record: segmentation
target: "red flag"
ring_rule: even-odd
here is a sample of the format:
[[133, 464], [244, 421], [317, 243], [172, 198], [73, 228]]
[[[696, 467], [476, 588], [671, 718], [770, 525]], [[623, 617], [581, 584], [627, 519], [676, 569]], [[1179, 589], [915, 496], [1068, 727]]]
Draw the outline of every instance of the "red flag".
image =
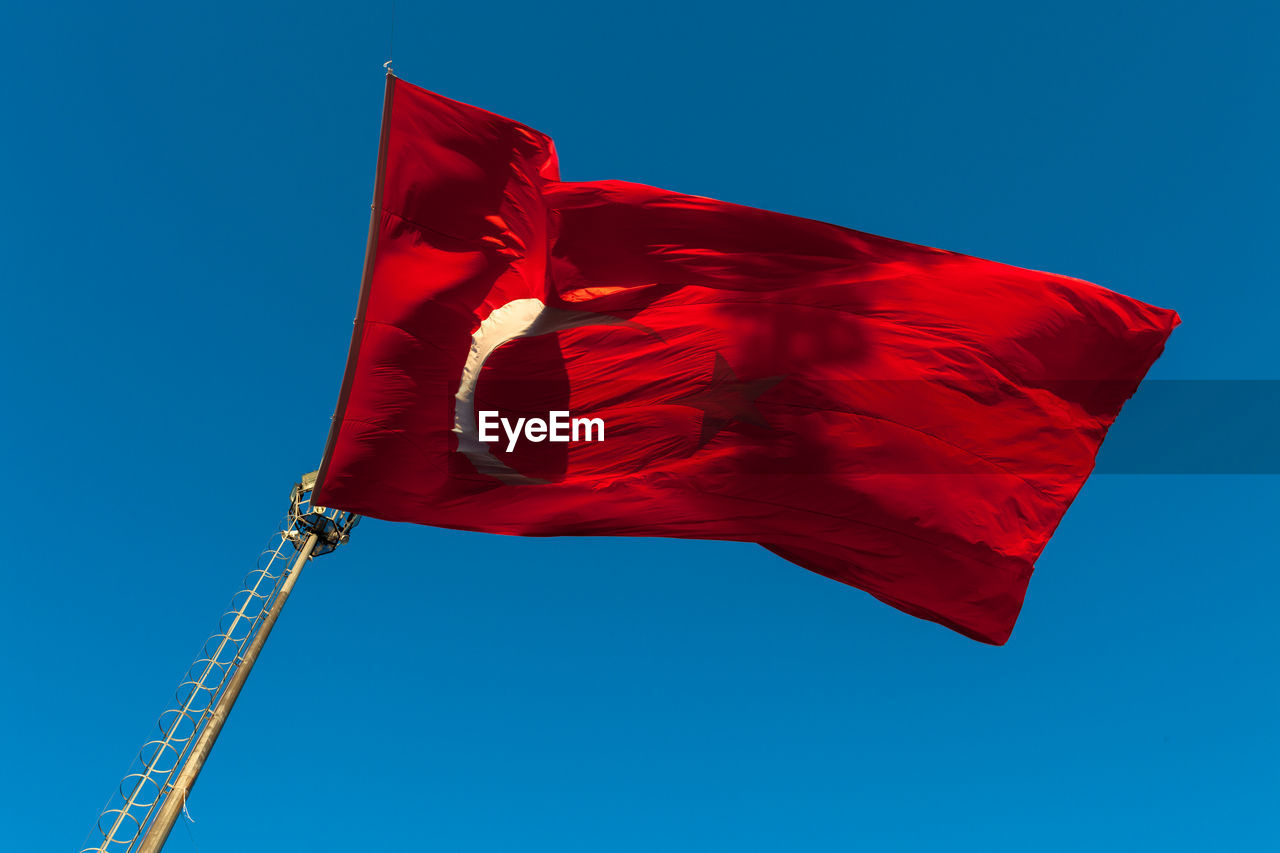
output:
[[1105, 432], [1161, 351], [1178, 317], [1089, 283], [892, 240], [814, 221], [623, 182], [561, 182], [552, 141], [538, 131], [390, 78], [369, 253], [347, 369], [315, 492], [316, 503], [392, 520], [507, 534], [660, 536], [754, 541], [795, 563], [866, 591], [895, 607], [984, 641], [1003, 644], [1015, 622], [1034, 563], [1089, 473]]

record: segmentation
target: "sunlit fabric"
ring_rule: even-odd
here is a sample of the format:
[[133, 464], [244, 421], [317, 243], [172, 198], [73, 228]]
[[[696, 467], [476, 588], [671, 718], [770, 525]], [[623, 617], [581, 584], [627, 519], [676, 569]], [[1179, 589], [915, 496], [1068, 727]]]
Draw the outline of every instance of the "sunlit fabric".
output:
[[[618, 181], [561, 182], [551, 139], [521, 124], [393, 80], [384, 139], [381, 204], [348, 367], [315, 494], [318, 503], [385, 519], [505, 534], [655, 536], [749, 541], [908, 612], [993, 644], [1009, 638], [1036, 560], [1088, 475], [1106, 432], [1165, 344], [1178, 316], [1086, 282], [887, 239], [824, 223]], [[479, 411], [496, 411], [513, 421], [560, 411], [603, 422], [603, 441], [480, 441], [476, 420]]]

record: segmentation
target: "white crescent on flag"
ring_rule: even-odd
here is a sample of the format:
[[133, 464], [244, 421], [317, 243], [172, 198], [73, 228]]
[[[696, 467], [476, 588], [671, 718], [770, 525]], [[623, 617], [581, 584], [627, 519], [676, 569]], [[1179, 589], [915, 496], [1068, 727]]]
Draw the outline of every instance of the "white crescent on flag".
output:
[[495, 457], [486, 444], [480, 440], [474, 406], [474, 399], [480, 373], [488, 357], [501, 346], [517, 338], [525, 338], [585, 326], [626, 326], [652, 332], [628, 320], [597, 313], [548, 307], [540, 300], [532, 297], [513, 300], [492, 311], [473, 333], [470, 349], [455, 397], [455, 415], [453, 431], [458, 437], [458, 451], [466, 456], [478, 472], [509, 484], [543, 484], [547, 481], [520, 474]]

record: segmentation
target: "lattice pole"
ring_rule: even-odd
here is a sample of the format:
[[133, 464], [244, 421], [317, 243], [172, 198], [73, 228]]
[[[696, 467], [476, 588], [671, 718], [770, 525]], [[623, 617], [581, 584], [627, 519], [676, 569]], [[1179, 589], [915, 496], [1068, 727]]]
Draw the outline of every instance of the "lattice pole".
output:
[[310, 494], [315, 481], [315, 473], [305, 475], [291, 492], [290, 509], [273, 547], [264, 552], [258, 568], [248, 574], [219, 623], [218, 631], [208, 639], [175, 694], [175, 702], [159, 716], [159, 737], [144, 744], [132, 768], [101, 813], [83, 853], [159, 853], [260, 652], [307, 560], [333, 551], [346, 540], [360, 517], [349, 513], [310, 505]]

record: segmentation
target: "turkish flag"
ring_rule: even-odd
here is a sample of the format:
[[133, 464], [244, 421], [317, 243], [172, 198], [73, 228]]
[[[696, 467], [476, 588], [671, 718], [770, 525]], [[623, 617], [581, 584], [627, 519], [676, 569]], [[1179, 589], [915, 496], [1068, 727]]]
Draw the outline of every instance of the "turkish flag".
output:
[[[523, 125], [389, 78], [369, 252], [346, 374], [314, 495], [316, 503], [385, 519], [505, 534], [659, 536], [754, 541], [791, 561], [985, 642], [1004, 643], [1013, 628], [1034, 563], [1088, 475], [1107, 430], [1163, 348], [1178, 316], [1082, 281], [888, 239], [810, 220], [624, 182], [561, 182], [551, 139]], [[483, 411], [514, 423], [559, 412], [601, 422], [604, 440], [554, 441], [483, 430]]]

